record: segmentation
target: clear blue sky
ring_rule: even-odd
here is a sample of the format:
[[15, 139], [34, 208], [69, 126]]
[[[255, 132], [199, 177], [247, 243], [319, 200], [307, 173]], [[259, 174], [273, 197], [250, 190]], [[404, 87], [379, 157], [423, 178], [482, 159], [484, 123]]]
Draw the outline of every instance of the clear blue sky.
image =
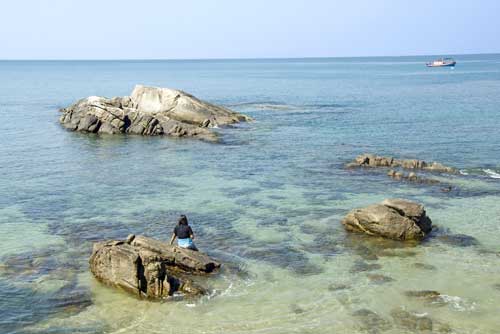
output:
[[315, 57], [482, 53], [500, 53], [500, 0], [345, 0], [341, 1], [329, 0], [175, 0], [3, 0], [0, 9], [0, 59], [122, 59], [229, 58], [290, 57]]

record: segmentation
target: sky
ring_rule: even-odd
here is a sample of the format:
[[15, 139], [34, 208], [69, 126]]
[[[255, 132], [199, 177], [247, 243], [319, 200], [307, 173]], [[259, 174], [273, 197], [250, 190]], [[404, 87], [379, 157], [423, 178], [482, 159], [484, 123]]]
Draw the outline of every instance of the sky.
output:
[[182, 59], [331, 57], [364, 56], [440, 55], [475, 53], [500, 53], [500, 0], [306, 0], [108, 0], [0, 0], [0, 59]]

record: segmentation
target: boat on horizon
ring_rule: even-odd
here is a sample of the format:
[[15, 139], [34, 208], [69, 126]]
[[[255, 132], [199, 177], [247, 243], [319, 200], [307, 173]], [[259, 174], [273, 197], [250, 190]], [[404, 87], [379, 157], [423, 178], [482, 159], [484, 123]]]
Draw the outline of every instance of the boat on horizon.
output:
[[442, 58], [426, 63], [426, 66], [429, 67], [453, 67], [456, 65], [456, 61], [452, 58]]

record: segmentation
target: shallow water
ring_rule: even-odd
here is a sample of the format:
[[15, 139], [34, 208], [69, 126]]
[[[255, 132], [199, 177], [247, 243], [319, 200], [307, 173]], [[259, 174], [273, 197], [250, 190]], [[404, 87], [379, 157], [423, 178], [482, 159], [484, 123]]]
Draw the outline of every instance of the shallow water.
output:
[[[390, 313], [399, 308], [432, 318], [435, 331], [449, 329], [451, 333], [496, 333], [500, 327], [500, 204], [500, 131], [500, 55], [458, 56], [456, 69], [425, 69], [423, 57], [284, 60], [78, 62], [0, 62], [0, 158], [0, 325], [6, 333], [403, 333], [413, 331], [400, 326]], [[197, 234], [199, 247], [228, 264], [227, 270], [210, 282], [212, 294], [199, 300], [155, 303], [143, 302], [98, 284], [88, 272], [87, 261], [93, 241], [141, 233], [166, 240], [179, 213], [187, 214]], [[58, 109], [88, 95], [127, 95], [136, 83], [180, 88], [212, 102], [222, 104], [252, 116], [256, 122], [221, 130], [222, 144], [212, 144], [197, 141], [127, 136], [103, 137], [67, 132], [58, 125]], [[403, 197], [423, 202], [439, 231], [419, 247], [408, 247], [347, 235], [339, 224], [342, 217], [352, 208], [376, 202], [388, 197]], [[419, 185], [388, 179], [384, 171], [346, 170], [342, 166], [363, 151], [437, 161], [460, 168], [462, 176], [432, 175], [453, 189], [443, 193], [441, 185]], [[433, 303], [405, 296], [408, 290], [438, 290], [445, 301]], [[451, 234], [471, 236], [446, 240], [442, 236]], [[374, 311], [379, 318], [365, 316]]]

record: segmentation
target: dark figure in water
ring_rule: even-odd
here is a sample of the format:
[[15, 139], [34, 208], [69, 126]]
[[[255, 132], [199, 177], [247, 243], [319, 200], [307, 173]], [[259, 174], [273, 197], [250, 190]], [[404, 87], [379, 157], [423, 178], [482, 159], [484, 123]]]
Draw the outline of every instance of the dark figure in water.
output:
[[187, 217], [185, 215], [181, 215], [178, 221], [178, 223], [174, 229], [170, 242], [171, 246], [177, 237], [177, 242], [178, 246], [182, 248], [186, 248], [198, 251], [193, 241], [195, 237], [193, 232], [190, 226], [189, 226]]

